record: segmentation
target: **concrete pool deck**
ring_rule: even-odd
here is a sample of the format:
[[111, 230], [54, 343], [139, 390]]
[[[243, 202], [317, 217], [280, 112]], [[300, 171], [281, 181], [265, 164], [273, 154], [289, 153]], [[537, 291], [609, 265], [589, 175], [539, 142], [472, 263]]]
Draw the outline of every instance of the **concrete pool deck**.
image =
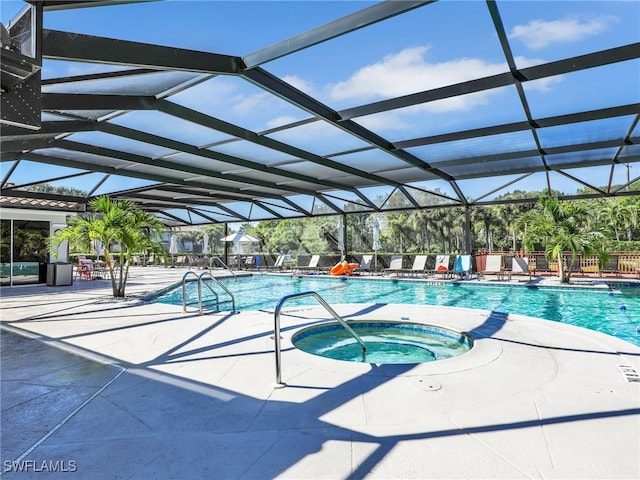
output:
[[214, 478], [218, 479], [325, 478], [447, 479], [451, 478], [640, 479], [640, 383], [628, 381], [640, 370], [640, 348], [613, 337], [558, 323], [504, 313], [441, 307], [397, 305], [332, 305], [344, 319], [399, 320], [403, 317], [468, 332], [475, 340], [475, 348], [460, 357], [412, 366], [385, 366], [340, 362], [306, 354], [290, 346], [293, 331], [330, 317], [322, 308], [286, 307], [282, 315], [282, 379], [288, 387], [274, 390], [275, 368], [272, 312], [221, 313], [202, 315], [175, 306], [141, 302], [142, 297], [178, 281], [186, 270], [146, 268], [133, 269], [126, 300], [112, 300], [109, 281], [75, 282], [72, 287], [19, 287], [3, 291], [1, 315], [2, 403], [0, 458], [7, 478], [60, 478], [65, 470], [74, 478], [106, 479], [121, 478]]

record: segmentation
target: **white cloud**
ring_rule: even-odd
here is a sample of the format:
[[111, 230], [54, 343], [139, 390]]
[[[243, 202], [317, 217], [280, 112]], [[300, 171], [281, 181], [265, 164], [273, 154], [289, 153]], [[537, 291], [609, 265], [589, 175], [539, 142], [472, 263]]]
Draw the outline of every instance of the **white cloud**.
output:
[[267, 92], [262, 92], [249, 95], [241, 94], [236, 96], [231, 103], [233, 104], [233, 112], [240, 115], [243, 115], [252, 113], [268, 107], [271, 102], [272, 98]]
[[282, 79], [289, 84], [307, 94], [313, 96], [314, 94], [314, 87], [312, 83], [305, 80], [298, 76], [294, 76], [288, 75], [290, 76], [283, 76]]
[[297, 121], [301, 119], [292, 116], [285, 115], [277, 117], [267, 121], [267, 129], [271, 129], [292, 123]]
[[255, 114], [259, 112], [273, 108], [273, 98], [268, 92], [254, 91], [248, 92], [242, 88], [245, 84], [220, 76], [171, 97], [170, 100], [193, 109], [207, 112], [215, 116], [220, 116], [227, 121], [234, 122], [237, 118]]
[[178, 93], [170, 97], [170, 100], [185, 106], [199, 110], [207, 110], [223, 106], [227, 107], [232, 99], [240, 95], [239, 89], [237, 84], [228, 80], [221, 76], [218, 76], [194, 87]]
[[483, 77], [506, 71], [506, 63], [490, 63], [480, 59], [468, 58], [460, 58], [438, 63], [430, 63], [423, 58], [430, 48], [425, 46], [407, 48], [397, 53], [386, 56], [382, 61], [362, 68], [348, 79], [328, 87], [330, 98], [335, 101], [350, 100], [362, 102], [386, 98], [391, 98]]
[[102, 73], [114, 71], [127, 70], [121, 66], [98, 64], [79, 62], [55, 61], [46, 59], [43, 61], [42, 72], [43, 78], [47, 79], [71, 76], [86, 75], [98, 73]]
[[415, 124], [404, 119], [406, 116], [406, 110], [401, 113], [397, 110], [380, 113], [376, 115], [359, 118], [356, 119], [356, 122], [373, 131], [381, 132], [392, 131], [407, 132], [415, 129]]
[[[543, 92], [551, 91], [552, 86], [563, 81], [565, 75], [558, 75], [553, 77], [547, 77], [527, 82], [526, 84], [528, 89], [536, 90]], [[518, 56], [514, 57], [516, 64], [520, 68], [524, 68], [535, 65], [546, 63], [546, 60], [529, 58]]]
[[602, 17], [589, 19], [585, 18], [571, 17], [560, 20], [545, 21], [543, 20], [533, 20], [525, 25], [518, 25], [513, 28], [509, 36], [514, 39], [520, 40], [528, 47], [535, 50], [544, 48], [550, 45], [561, 43], [576, 42], [588, 37], [599, 34], [610, 29], [613, 23], [617, 22], [619, 18], [612, 16], [604, 16]]

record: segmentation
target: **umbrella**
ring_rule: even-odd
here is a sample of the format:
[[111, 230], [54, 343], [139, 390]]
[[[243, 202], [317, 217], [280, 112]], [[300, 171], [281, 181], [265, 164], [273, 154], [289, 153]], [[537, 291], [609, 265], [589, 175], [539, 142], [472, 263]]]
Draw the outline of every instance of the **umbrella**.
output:
[[376, 252], [382, 248], [380, 241], [380, 224], [377, 218], [378, 217], [374, 217], [373, 226], [373, 242], [372, 249]]
[[177, 242], [176, 235], [172, 234], [170, 238], [170, 241], [169, 252], [171, 255], [171, 268], [175, 267], [174, 266], [174, 254], [178, 252]]
[[177, 253], [178, 251], [177, 243], [177, 239], [175, 234], [172, 234], [170, 238], [170, 240], [169, 253], [172, 254], [172, 255]]
[[240, 231], [241, 232], [234, 233], [220, 239], [221, 241], [226, 242], [240, 243], [244, 242], [248, 243], [253, 242], [258, 242], [259, 240], [245, 233]]
[[210, 251], [209, 239], [209, 235], [206, 231], [204, 234], [203, 241], [203, 249], [202, 251], [203, 255], [208, 255]]
[[343, 217], [341, 216], [339, 217], [338, 226], [338, 247], [341, 253], [343, 260], [345, 256], [345, 239], [344, 230]]
[[226, 242], [233, 242], [236, 250], [236, 254], [240, 254], [240, 248], [239, 243], [250, 243], [259, 242], [259, 240], [241, 231], [234, 234], [229, 235], [220, 239], [221, 241]]
[[103, 243], [96, 239], [93, 239], [92, 242], [93, 253], [96, 258], [99, 258], [104, 252], [104, 248]]
[[377, 251], [381, 249], [380, 236], [380, 224], [378, 218], [374, 216], [373, 227], [373, 243], [372, 247], [375, 253], [375, 259], [374, 268], [377, 268]]

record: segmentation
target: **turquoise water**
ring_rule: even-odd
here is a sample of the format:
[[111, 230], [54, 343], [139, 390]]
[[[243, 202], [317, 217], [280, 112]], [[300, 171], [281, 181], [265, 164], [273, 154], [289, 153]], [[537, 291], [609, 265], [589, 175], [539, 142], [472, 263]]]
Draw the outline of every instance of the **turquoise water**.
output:
[[[640, 288], [629, 287], [613, 292], [596, 289], [542, 288], [531, 288], [520, 286], [497, 286], [464, 283], [432, 285], [421, 282], [385, 279], [333, 278], [310, 276], [295, 277], [263, 275], [256, 275], [251, 277], [223, 280], [226, 286], [234, 293], [239, 311], [256, 310], [274, 311], [281, 298], [294, 293], [315, 291], [331, 304], [348, 303], [380, 303], [423, 304], [471, 308], [532, 316], [588, 328], [621, 338], [640, 347]], [[182, 305], [182, 291], [179, 287], [158, 298], [158, 302]], [[286, 308], [301, 305], [317, 305], [317, 301], [310, 297], [288, 301]], [[197, 290], [195, 282], [189, 282], [187, 292], [190, 303], [197, 299]], [[229, 305], [221, 310], [232, 310]], [[203, 295], [208, 289], [203, 287]]]
[[361, 345], [339, 323], [331, 323], [308, 328], [293, 336], [292, 343], [299, 349], [311, 354], [344, 361], [383, 364], [409, 364], [430, 362], [453, 357], [466, 352], [471, 348], [471, 340], [457, 333], [434, 327], [410, 323], [376, 322], [350, 322], [349, 325], [367, 346], [364, 360]]

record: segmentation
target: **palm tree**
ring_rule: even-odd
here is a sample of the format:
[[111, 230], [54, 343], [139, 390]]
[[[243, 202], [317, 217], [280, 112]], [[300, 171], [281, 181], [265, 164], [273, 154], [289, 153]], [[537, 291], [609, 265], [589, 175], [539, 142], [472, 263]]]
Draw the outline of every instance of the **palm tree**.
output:
[[493, 251], [493, 244], [492, 227], [496, 227], [500, 220], [497, 210], [491, 207], [480, 207], [472, 210], [472, 215], [475, 220], [476, 225], [483, 229], [485, 236], [485, 246], [489, 252]]
[[617, 199], [607, 199], [598, 212], [604, 223], [612, 229], [615, 234], [616, 240], [620, 241], [620, 230], [625, 227], [625, 221], [629, 214], [624, 204]]
[[[546, 258], [550, 261], [557, 260], [559, 276], [562, 283], [568, 283], [571, 275], [571, 266], [578, 255], [588, 256], [597, 255], [601, 263], [603, 257], [607, 255], [607, 248], [608, 240], [605, 232], [596, 226], [589, 226], [588, 219], [590, 214], [584, 205], [574, 202], [559, 202], [555, 197], [547, 197], [540, 200], [536, 208], [520, 216], [517, 221], [518, 225], [525, 227], [524, 240], [525, 249], [532, 251], [536, 243], [540, 243], [544, 246]], [[571, 260], [568, 264], [566, 270], [563, 261], [563, 254], [566, 250], [571, 253]]]
[[[90, 251], [94, 242], [99, 242], [103, 247], [102, 255], [110, 275], [114, 297], [124, 297], [131, 256], [144, 250], [155, 255], [166, 256], [167, 252], [161, 244], [162, 223], [158, 218], [136, 207], [133, 202], [126, 200], [114, 201], [107, 197], [99, 197], [89, 202], [89, 213], [81, 216], [73, 217], [69, 220], [69, 226], [51, 237], [50, 249], [53, 253], [64, 240], [68, 240], [71, 248], [86, 251]], [[111, 260], [112, 255], [117, 261], [115, 265]], [[116, 246], [118, 251], [111, 251]]]
[[494, 199], [500, 201], [505, 200], [505, 203], [498, 204], [490, 207], [493, 211], [499, 220], [494, 227], [498, 228], [498, 232], [497, 237], [501, 239], [503, 249], [517, 252], [519, 248], [518, 242], [521, 238], [521, 233], [514, 222], [519, 216], [532, 209], [536, 202], [536, 199], [529, 202], [509, 202], [512, 200], [518, 200], [531, 198], [530, 193], [519, 190], [514, 191], [503, 195], [498, 196]]
[[633, 237], [632, 235], [633, 229], [638, 227], [640, 224], [640, 205], [637, 199], [627, 198], [620, 200], [623, 205], [625, 214], [622, 220], [622, 227], [627, 233], [627, 240], [631, 241]]
[[419, 251], [425, 251], [430, 252], [432, 249], [432, 235], [435, 231], [434, 224], [434, 209], [421, 209], [419, 210], [414, 210], [409, 214], [408, 221], [412, 228], [416, 233], [416, 237], [420, 246]]

